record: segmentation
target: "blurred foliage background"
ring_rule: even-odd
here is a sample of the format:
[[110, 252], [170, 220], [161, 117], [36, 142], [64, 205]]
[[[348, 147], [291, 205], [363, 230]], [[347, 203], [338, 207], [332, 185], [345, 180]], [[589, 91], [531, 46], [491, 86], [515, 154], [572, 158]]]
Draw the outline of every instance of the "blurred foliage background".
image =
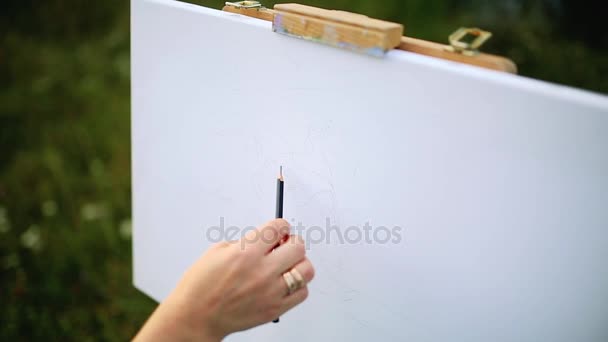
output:
[[[155, 303], [131, 286], [130, 158], [129, 5], [128, 0], [107, 0], [96, 2], [73, 0], [3, 0], [0, 15], [0, 313], [0, 340], [124, 340], [132, 337], [155, 307]], [[608, 30], [600, 1], [544, 0], [535, 1], [427, 0], [301, 0], [305, 4], [351, 11], [406, 24], [406, 35], [445, 43], [447, 35], [459, 26], [477, 26], [495, 32], [485, 51], [507, 56], [515, 61], [523, 75], [604, 93], [608, 93]], [[220, 9], [223, 1], [190, 1]], [[274, 2], [264, 2], [269, 8]]]

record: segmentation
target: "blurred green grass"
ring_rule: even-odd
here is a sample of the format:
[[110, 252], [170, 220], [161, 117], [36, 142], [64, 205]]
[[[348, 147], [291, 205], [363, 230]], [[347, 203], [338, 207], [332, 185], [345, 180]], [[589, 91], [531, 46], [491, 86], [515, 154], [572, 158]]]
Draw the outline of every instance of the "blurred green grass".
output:
[[[0, 340], [124, 340], [134, 335], [155, 306], [154, 302], [131, 286], [130, 175], [129, 2], [124, 0], [110, 0], [92, 3], [73, 0], [5, 0], [0, 19], [0, 200]], [[406, 1], [318, 0], [301, 3], [356, 12], [405, 24], [407, 35], [442, 42], [451, 31], [460, 26], [479, 26], [496, 33], [485, 51], [507, 56], [515, 60], [522, 75], [608, 93], [608, 37], [599, 8], [570, 1]], [[190, 1], [219, 9], [222, 1]]]

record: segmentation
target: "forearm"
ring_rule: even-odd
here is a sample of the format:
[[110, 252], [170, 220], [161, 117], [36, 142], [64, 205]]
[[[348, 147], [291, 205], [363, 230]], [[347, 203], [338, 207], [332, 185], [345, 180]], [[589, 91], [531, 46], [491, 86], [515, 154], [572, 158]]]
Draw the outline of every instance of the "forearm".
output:
[[188, 310], [182, 305], [176, 303], [170, 298], [159, 306], [148, 320], [144, 326], [134, 339], [134, 341], [189, 341], [212, 342], [220, 342], [222, 338], [213, 334], [211, 327], [205, 326], [196, 327], [188, 324], [187, 314]]

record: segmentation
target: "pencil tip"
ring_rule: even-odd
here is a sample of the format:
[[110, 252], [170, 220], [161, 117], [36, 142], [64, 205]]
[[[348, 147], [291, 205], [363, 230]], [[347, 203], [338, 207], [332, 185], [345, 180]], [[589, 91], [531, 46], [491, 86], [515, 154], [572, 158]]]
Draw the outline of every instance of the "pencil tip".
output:
[[279, 179], [283, 180], [281, 179], [283, 179], [282, 166], [282, 165], [280, 166]]

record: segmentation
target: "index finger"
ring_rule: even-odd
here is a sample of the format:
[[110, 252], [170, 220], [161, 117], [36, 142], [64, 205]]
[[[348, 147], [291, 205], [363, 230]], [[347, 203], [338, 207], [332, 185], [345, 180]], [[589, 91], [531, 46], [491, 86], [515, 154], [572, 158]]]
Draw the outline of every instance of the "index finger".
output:
[[251, 248], [256, 250], [263, 254], [266, 254], [270, 252], [284, 239], [290, 234], [290, 225], [285, 219], [274, 219], [247, 233], [243, 238], [244, 242], [247, 243], [247, 248]]

